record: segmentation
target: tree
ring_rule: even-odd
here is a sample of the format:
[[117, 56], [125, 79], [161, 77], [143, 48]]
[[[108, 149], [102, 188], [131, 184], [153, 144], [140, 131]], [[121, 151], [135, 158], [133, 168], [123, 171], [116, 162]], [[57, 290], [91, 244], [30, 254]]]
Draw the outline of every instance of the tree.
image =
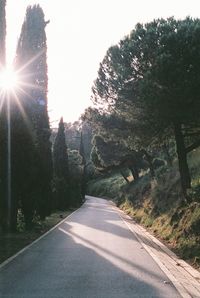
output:
[[80, 144], [80, 122], [78, 121], [73, 122], [75, 123], [65, 123], [65, 134], [66, 138], [67, 146], [70, 150], [79, 150]]
[[[22, 28], [18, 43], [16, 57], [14, 62], [14, 66], [20, 77], [21, 85], [17, 93], [10, 97], [10, 110], [11, 152], [11, 211], [11, 228], [16, 229], [18, 207], [22, 207], [27, 228], [31, 227], [33, 217], [36, 212], [43, 218], [50, 212], [50, 206], [52, 169], [51, 146], [49, 139], [50, 135], [49, 121], [47, 111], [47, 73], [46, 50], [46, 42], [45, 27], [47, 23], [44, 20], [44, 14], [40, 6], [27, 7], [26, 16]], [[6, 134], [7, 124], [5, 122], [1, 126], [5, 132], [1, 134], [2, 142], [3, 158], [8, 159], [5, 148], [9, 146]], [[4, 185], [4, 194], [5, 192], [5, 177], [0, 184]], [[1, 111], [6, 115], [4, 105]], [[1, 167], [5, 167], [5, 160]], [[3, 176], [6, 172], [2, 170]], [[0, 121], [4, 121], [2, 116]]]
[[56, 207], [59, 209], [65, 209], [70, 206], [69, 184], [69, 175], [68, 158], [67, 147], [65, 137], [65, 129], [63, 121], [63, 118], [61, 118], [59, 124], [58, 132], [55, 139], [53, 150], [53, 160], [54, 174], [54, 178], [56, 197], [55, 196], [56, 203]]
[[153, 114], [154, 120], [158, 123], [160, 128], [172, 127], [173, 129], [176, 142], [179, 167], [183, 192], [186, 194], [187, 189], [191, 187], [191, 180], [187, 160], [187, 153], [191, 150], [200, 145], [200, 139], [186, 147], [184, 136], [184, 131], [188, 131], [191, 127], [195, 128], [198, 135], [200, 110], [199, 95], [200, 88], [199, 86], [200, 78], [199, 74], [200, 68], [199, 60], [200, 56], [199, 52], [200, 48], [199, 44], [200, 40], [200, 20], [196, 19], [187, 18], [182, 21], [175, 21], [174, 19], [160, 20], [151, 23], [139, 29], [145, 31], [145, 36], [141, 39], [144, 50], [144, 46], [149, 45], [149, 38], [153, 36], [154, 43], [156, 46], [151, 57], [138, 57], [141, 65], [146, 65], [144, 77], [139, 81], [140, 91], [140, 96], [146, 108], [146, 113]]
[[[97, 161], [96, 168], [101, 168], [96, 152], [101, 148], [106, 147], [101, 145], [106, 143], [108, 148], [103, 151], [106, 159], [106, 153], [107, 153], [112, 164], [113, 160], [118, 161], [118, 169], [125, 167], [128, 167], [131, 171], [134, 178], [137, 179], [139, 176], [137, 171], [145, 166], [145, 169], [149, 167], [151, 176], [154, 176], [154, 170], [152, 162], [154, 156], [153, 152], [148, 152], [143, 148], [145, 145], [148, 146], [149, 140], [148, 134], [145, 135], [143, 132], [144, 128], [139, 126], [129, 111], [120, 113], [115, 111], [108, 113], [99, 113], [95, 108], [90, 108], [85, 111], [83, 118], [90, 122], [92, 124], [94, 135], [100, 135], [103, 142], [98, 143], [100, 144], [99, 149], [95, 149], [96, 145], [94, 146], [92, 151], [92, 155], [94, 159], [92, 162]], [[112, 157], [110, 156], [114, 151], [119, 153]], [[96, 138], [95, 136], [93, 144], [96, 144]], [[143, 138], [137, 137], [142, 133]], [[111, 146], [109, 149], [109, 143]], [[133, 169], [135, 164], [135, 170]], [[120, 159], [123, 157], [123, 160]], [[123, 175], [123, 172], [120, 173]]]
[[139, 171], [146, 166], [141, 154], [138, 152], [129, 149], [124, 145], [114, 141], [107, 141], [101, 137], [103, 136], [96, 135], [93, 140], [93, 144], [94, 146], [92, 152], [92, 160], [95, 165], [99, 171], [104, 172], [115, 170], [119, 170], [123, 177], [127, 182], [126, 176], [124, 176], [124, 169], [129, 169], [135, 181], [139, 178]]
[[90, 161], [90, 155], [92, 147], [92, 128], [91, 123], [87, 121], [83, 121], [81, 127], [82, 137], [82, 141], [84, 149], [84, 154], [86, 161], [86, 163], [89, 163]]
[[68, 150], [69, 163], [70, 183], [70, 206], [73, 207], [78, 207], [81, 205], [83, 197], [83, 190], [84, 192], [83, 185], [83, 169], [82, 158], [78, 150]]
[[65, 179], [68, 179], [69, 174], [68, 171], [68, 163], [67, 148], [65, 136], [65, 129], [64, 125], [63, 118], [61, 118], [59, 124], [59, 126], [58, 131], [56, 136], [53, 150], [54, 170], [54, 174], [58, 177], [65, 177]]
[[80, 142], [80, 146], [79, 153], [82, 158], [82, 165], [83, 169], [81, 185], [81, 193], [82, 199], [84, 199], [86, 192], [87, 174], [87, 162], [86, 160], [84, 147], [83, 140], [83, 135], [81, 130]]
[[[45, 22], [44, 15], [42, 8], [38, 5], [34, 5], [27, 8], [25, 20], [22, 26], [22, 29], [17, 48], [16, 64], [19, 69], [19, 72], [23, 79], [23, 90], [29, 96], [25, 95], [27, 101], [29, 101], [29, 107], [27, 107], [32, 127], [36, 136], [36, 140], [35, 144], [37, 155], [37, 175], [38, 179], [36, 187], [37, 195], [36, 209], [41, 218], [46, 218], [44, 217], [50, 213], [51, 200], [50, 202], [51, 194], [52, 170], [52, 159], [50, 137], [51, 133], [50, 129], [48, 113], [47, 90], [48, 81], [47, 70], [47, 49], [45, 27], [50, 22]], [[43, 179], [38, 178], [43, 177]]]
[[[102, 104], [106, 102], [108, 111], [116, 110], [123, 114], [125, 109], [131, 110], [135, 121], [133, 128], [140, 128], [133, 130], [139, 139], [144, 139], [147, 134], [151, 144], [156, 139], [163, 139], [169, 135], [169, 131], [173, 131], [176, 142], [182, 188], [185, 195], [190, 185], [190, 175], [187, 163], [187, 153], [191, 150], [200, 145], [199, 139], [192, 139], [191, 129], [196, 137], [199, 133], [199, 101], [198, 96], [200, 89], [199, 78], [200, 32], [200, 20], [188, 18], [177, 21], [172, 18], [165, 20], [154, 20], [153, 22], [142, 25], [138, 24], [134, 30], [117, 45], [112, 47], [108, 50], [104, 59], [100, 66], [98, 77], [93, 86], [93, 100]], [[184, 134], [190, 137], [191, 144], [186, 147], [184, 139]]]

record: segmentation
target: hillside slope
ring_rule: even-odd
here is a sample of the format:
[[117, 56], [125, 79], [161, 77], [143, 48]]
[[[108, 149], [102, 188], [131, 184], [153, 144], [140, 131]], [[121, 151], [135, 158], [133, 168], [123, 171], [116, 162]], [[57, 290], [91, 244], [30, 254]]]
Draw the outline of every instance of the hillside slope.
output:
[[127, 184], [121, 175], [115, 173], [109, 176], [88, 182], [88, 194], [103, 197], [111, 198], [116, 204], [136, 221], [144, 226], [158, 238], [165, 242], [170, 248], [182, 258], [186, 260], [196, 268], [200, 269], [200, 180], [200, 150], [197, 150], [190, 154], [188, 159], [192, 176], [192, 189], [188, 195], [190, 198], [190, 203], [186, 203], [181, 192], [179, 172], [175, 161], [172, 168], [162, 167], [157, 170], [155, 179], [152, 179], [148, 173], [140, 177], [138, 181]]

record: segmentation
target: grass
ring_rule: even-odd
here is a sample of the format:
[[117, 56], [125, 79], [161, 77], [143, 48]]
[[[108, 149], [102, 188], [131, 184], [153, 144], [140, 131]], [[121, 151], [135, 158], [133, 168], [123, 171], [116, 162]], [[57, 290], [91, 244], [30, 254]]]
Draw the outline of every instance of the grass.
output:
[[102, 197], [108, 197], [113, 199], [118, 196], [118, 194], [122, 187], [127, 184], [123, 177], [119, 174], [117, 173], [113, 173], [115, 174], [107, 175], [106, 177], [93, 180], [88, 183], [87, 191], [88, 195], [90, 195]]
[[200, 157], [200, 148], [189, 155], [188, 159], [192, 178], [192, 189], [190, 193], [191, 202], [186, 204], [181, 191], [180, 182], [180, 178], [177, 166], [177, 162], [175, 162], [172, 168], [165, 167], [159, 168], [156, 172], [156, 177], [152, 180], [148, 173], [137, 181], [127, 184], [122, 181], [120, 175], [115, 174], [105, 178], [90, 182], [90, 195], [103, 196], [113, 199], [124, 212], [128, 214], [136, 221], [145, 227], [179, 256], [184, 259], [194, 267], [200, 270]]
[[59, 211], [61, 212], [57, 212], [53, 213], [43, 221], [37, 221], [31, 231], [26, 231], [21, 227], [18, 232], [14, 233], [0, 233], [0, 263], [1, 263], [18, 252], [26, 246], [28, 245], [45, 233], [57, 224], [66, 217], [74, 211]]

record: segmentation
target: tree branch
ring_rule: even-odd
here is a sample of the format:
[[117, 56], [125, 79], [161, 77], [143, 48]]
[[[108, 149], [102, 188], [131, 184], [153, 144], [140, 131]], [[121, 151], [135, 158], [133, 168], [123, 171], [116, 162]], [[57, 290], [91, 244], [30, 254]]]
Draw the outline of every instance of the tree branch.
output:
[[197, 148], [200, 146], [200, 139], [198, 140], [194, 143], [193, 144], [186, 148], [186, 153], [188, 153]]

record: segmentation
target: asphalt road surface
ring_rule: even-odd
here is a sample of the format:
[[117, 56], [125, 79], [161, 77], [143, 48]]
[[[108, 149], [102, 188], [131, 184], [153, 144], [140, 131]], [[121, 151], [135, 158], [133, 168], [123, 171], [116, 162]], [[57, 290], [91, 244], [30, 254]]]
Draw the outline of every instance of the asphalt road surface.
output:
[[171, 298], [180, 297], [174, 286], [145, 249], [143, 249], [137, 239], [121, 219], [116, 211], [109, 202], [105, 200], [87, 196], [86, 203], [78, 210], [65, 220], [54, 230], [26, 250], [0, 269], [0, 298], [15, 298], [100, 298], [165, 297]]

